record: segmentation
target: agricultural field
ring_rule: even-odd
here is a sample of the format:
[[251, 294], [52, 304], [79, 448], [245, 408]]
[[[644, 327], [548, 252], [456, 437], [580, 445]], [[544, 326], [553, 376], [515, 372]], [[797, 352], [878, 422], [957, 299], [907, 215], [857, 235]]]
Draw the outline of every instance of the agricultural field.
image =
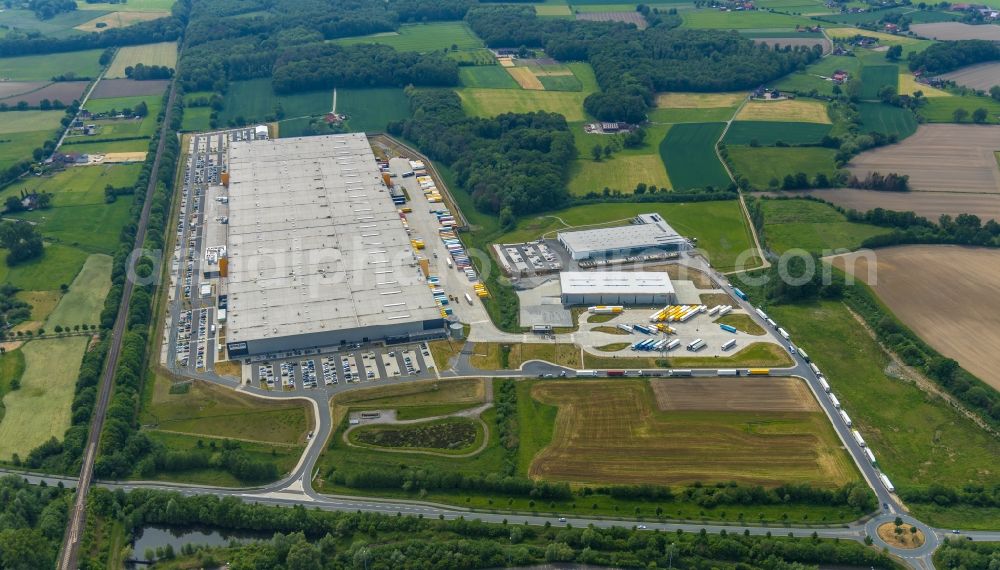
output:
[[822, 140], [831, 130], [831, 125], [818, 123], [760, 121], [735, 121], [730, 126], [724, 138], [724, 142], [728, 145], [750, 145], [755, 143], [764, 146], [771, 146], [779, 142], [791, 145], [802, 145], [819, 144]]
[[209, 107], [188, 107], [184, 109], [181, 130], [186, 131], [208, 131], [211, 127], [211, 117], [212, 109]]
[[163, 42], [159, 43], [123, 47], [118, 49], [114, 59], [107, 70], [105, 77], [109, 79], [126, 78], [126, 68], [135, 66], [140, 63], [149, 66], [155, 65], [175, 68], [177, 60], [177, 42]]
[[792, 249], [803, 249], [812, 253], [823, 254], [836, 250], [857, 249], [866, 238], [891, 232], [890, 229], [859, 223], [849, 222], [843, 215], [827, 204], [806, 200], [789, 200], [765, 199], [761, 202], [765, 222], [764, 235], [768, 248], [780, 255]]
[[[970, 113], [979, 108], [983, 108], [988, 111], [986, 122], [992, 124], [1000, 123], [1000, 102], [988, 97], [982, 97], [971, 95], [964, 96], [938, 97], [928, 98], [926, 104], [919, 109], [920, 116], [930, 123], [953, 123], [955, 110], [961, 108]], [[964, 120], [968, 122], [969, 118]]]
[[752, 100], [747, 102], [736, 116], [737, 121], [776, 121], [799, 122], [827, 124], [831, 123], [825, 104], [821, 101], [798, 99], [784, 99], [786, 100], [770, 101]]
[[1000, 221], [1000, 200], [996, 195], [984, 194], [972, 194], [941, 192], [915, 192], [897, 193], [855, 189], [841, 188], [833, 190], [808, 190], [785, 193], [791, 195], [810, 195], [830, 202], [843, 208], [854, 209], [863, 212], [879, 207], [889, 210], [902, 211], [911, 211], [930, 220], [937, 220], [941, 214], [948, 214], [954, 217], [963, 213], [977, 215], [983, 220], [995, 219]]
[[[995, 284], [1000, 277], [1000, 252], [991, 249], [951, 246], [916, 245], [878, 249], [874, 267], [869, 267], [869, 260], [864, 256], [847, 255], [835, 258], [833, 264], [842, 269], [849, 268], [852, 273], [869, 284], [882, 302], [907, 326], [940, 353], [959, 362], [961, 366], [1000, 391], [1000, 354], [995, 349], [1000, 343], [1000, 327], [995, 313], [982, 310], [996, 303]], [[926, 272], [929, 267], [935, 268], [931, 273]]]
[[371, 132], [376, 131], [385, 131], [386, 125], [390, 122], [410, 118], [410, 110], [409, 101], [402, 89], [392, 88], [375, 88], [369, 89], [351, 88], [349, 89], [337, 89], [337, 106], [336, 111], [347, 115], [347, 127], [353, 131]]
[[126, 97], [151, 96], [162, 96], [169, 85], [169, 81], [165, 80], [142, 80], [142, 81], [127, 79], [103, 79], [95, 88], [90, 98], [95, 99]]
[[232, 121], [240, 124], [263, 121], [267, 118], [275, 115], [276, 108], [280, 105], [286, 118], [318, 115], [330, 112], [333, 105], [333, 90], [323, 90], [284, 95], [276, 95], [272, 88], [270, 79], [255, 79], [253, 80], [231, 82], [225, 95], [224, 108], [219, 114], [220, 125], [225, 125]]
[[746, 177], [754, 188], [763, 189], [773, 187], [772, 181], [776, 179], [780, 184], [786, 175], [804, 172], [811, 180], [817, 173], [823, 173], [832, 179], [836, 170], [834, 160], [836, 150], [823, 147], [768, 147], [730, 146], [726, 148], [736, 172]]
[[860, 177], [865, 177], [870, 171], [903, 173], [910, 176], [911, 189], [917, 191], [942, 192], [981, 193], [1000, 194], [1000, 169], [994, 152], [1000, 148], [1000, 127], [973, 125], [921, 125], [915, 134], [900, 143], [867, 151], [855, 157], [847, 166], [851, 172]]
[[932, 39], [945, 41], [975, 39], [995, 41], [1000, 41], [1000, 27], [991, 25], [973, 25], [957, 22], [941, 22], [937, 23], [928, 23], [912, 24], [910, 28], [915, 34]]
[[879, 90], [886, 86], [891, 86], [898, 91], [899, 69], [898, 65], [865, 65], [861, 68], [860, 77], [862, 87], [860, 96], [864, 99], [877, 99]]
[[5, 9], [0, 12], [0, 27], [0, 38], [4, 35], [8, 29], [31, 33], [38, 33], [48, 36], [61, 38], [79, 34], [73, 28], [86, 22], [103, 12], [82, 12], [78, 11], [62, 12], [46, 20], [39, 20], [31, 9]]
[[0, 58], [0, 81], [50, 81], [52, 77], [69, 74], [82, 78], [96, 78], [100, 72], [99, 58], [103, 50], [99, 49], [60, 53], [57, 58], [47, 54], [4, 58]]
[[533, 7], [537, 16], [542, 17], [572, 17], [572, 13], [569, 6], [565, 4], [535, 4]]
[[464, 87], [479, 88], [502, 89], [518, 89], [519, 85], [505, 68], [497, 65], [489, 65], [485, 66], [464, 66], [459, 68], [459, 78], [460, 84]]
[[63, 111], [32, 111], [10, 111], [0, 114], [0, 136], [4, 136], [25, 131], [38, 130], [44, 130], [55, 131], [60, 125], [60, 121], [64, 115]]
[[430, 51], [448, 50], [463, 51], [480, 49], [484, 47], [483, 43], [464, 22], [435, 22], [433, 23], [407, 24], [401, 25], [398, 32], [389, 32], [332, 40], [336, 43], [343, 45], [352, 45], [366, 43], [375, 43], [389, 46], [399, 51], [432, 52]]
[[84, 324], [95, 324], [99, 322], [105, 299], [111, 287], [112, 257], [104, 254], [91, 254], [87, 259], [82, 269], [70, 285], [69, 291], [64, 294], [47, 319], [46, 328], [51, 330], [58, 325], [65, 329]]
[[67, 153], [74, 152], [85, 154], [125, 153], [140, 152], [146, 152], [149, 147], [150, 141], [144, 138], [129, 139], [123, 140], [115, 140], [103, 142], [86, 142], [88, 137], [72, 137], [66, 139], [60, 150]]
[[725, 93], [690, 93], [675, 92], [671, 93], [658, 93], [656, 99], [656, 107], [649, 112], [649, 120], [655, 123], [694, 123], [727, 121], [732, 117], [740, 103], [746, 99], [747, 94], [743, 92]]
[[850, 27], [844, 27], [842, 28], [825, 28], [826, 34], [833, 39], [839, 39], [852, 38], [857, 35], [878, 39], [881, 45], [913, 45], [920, 44], [922, 40], [910, 37], [879, 32]]
[[[60, 101], [67, 106], [75, 100], [81, 99], [88, 82], [59, 82], [43, 84], [36, 88], [30, 88], [5, 98], [1, 92], [10, 85], [0, 84], [0, 105], [5, 104], [11, 107], [15, 107], [22, 101], [33, 107], [38, 107], [42, 99], [47, 99], [51, 102]], [[20, 85], [29, 86], [39, 85], [34, 82], [20, 83]]]
[[819, 94], [829, 96], [833, 94], [834, 82], [823, 78], [830, 77], [838, 70], [845, 71], [852, 76], [857, 76], [861, 67], [860, 62], [857, 57], [837, 56], [831, 55], [823, 58], [810, 65], [803, 71], [795, 72], [784, 77], [771, 84], [771, 86], [782, 91], [790, 91], [802, 94], [808, 93], [815, 89]]
[[719, 188], [728, 187], [731, 182], [730, 178], [715, 152], [715, 146], [723, 131], [724, 123], [689, 123], [673, 125], [660, 145], [660, 154], [675, 190], [713, 186]]
[[307, 432], [312, 428], [313, 416], [311, 407], [304, 401], [276, 401], [253, 397], [231, 389], [196, 380], [186, 380], [191, 383], [187, 389], [171, 389], [176, 381], [157, 373], [151, 396], [143, 408], [141, 422], [149, 430], [205, 437], [242, 439], [262, 443], [290, 446], [305, 444]]
[[657, 212], [676, 230], [685, 237], [698, 237], [698, 244], [715, 268], [724, 271], [734, 268], [738, 256], [753, 245], [738, 201], [733, 200], [724, 201], [681, 203], [616, 203], [576, 206], [533, 218], [526, 218], [519, 221], [515, 229], [494, 239], [495, 243], [513, 243], [533, 240], [543, 236], [554, 236], [555, 232], [567, 228], [559, 219], [570, 227], [622, 225], [641, 213]]
[[79, 11], [88, 11], [92, 10], [109, 11], [138, 12], [169, 12], [174, 4], [175, 0], [128, 0], [127, 2], [115, 3], [89, 3], [82, 0], [77, 0], [77, 6]]
[[930, 98], [939, 97], [949, 97], [953, 95], [947, 91], [917, 82], [913, 75], [902, 70], [899, 76], [899, 93], [902, 95], [908, 95], [913, 96], [918, 90], [922, 93], [924, 97]]
[[[824, 372], [830, 384], [877, 458], [880, 466], [899, 489], [927, 485], [932, 482], [954, 487], [974, 483], [991, 486], [1000, 482], [1000, 475], [989, 458], [1000, 456], [1000, 442], [991, 436], [939, 399], [930, 397], [912, 382], [902, 379], [899, 367], [893, 365], [874, 339], [858, 322], [844, 304], [833, 300], [806, 304], [769, 306], [766, 312], [787, 329]], [[923, 505], [913, 505], [914, 516], [923, 517]]]
[[1000, 62], [988, 62], [967, 66], [959, 69], [939, 76], [942, 79], [954, 81], [956, 84], [978, 90], [987, 91], [993, 86], [1000, 84]]
[[914, 134], [917, 130], [917, 122], [915, 116], [910, 110], [882, 103], [868, 102], [862, 102], [858, 104], [862, 132], [878, 132], [890, 136], [896, 136], [900, 141]]
[[[0, 169], [5, 169], [21, 161], [32, 158], [33, 149], [42, 147], [45, 141], [50, 139], [55, 140], [57, 131], [53, 128], [48, 130], [35, 130], [6, 133], [0, 132]], [[5, 121], [13, 116], [15, 112], [5, 112], [1, 118]], [[5, 128], [0, 124], [0, 130]], [[60, 111], [55, 113], [62, 115]]]
[[829, 13], [829, 9], [824, 4], [821, 0], [762, 0], [756, 3], [760, 8], [779, 11], [789, 13], [793, 13], [806, 15], [825, 14]]
[[70, 426], [71, 408], [79, 365], [89, 339], [81, 336], [56, 339], [36, 340], [24, 344], [20, 350], [24, 357], [25, 366], [20, 389], [6, 394], [3, 398], [5, 412], [0, 425], [0, 458], [8, 462], [15, 453], [25, 459], [30, 451], [53, 437], [61, 440], [66, 429]]
[[[25, 291], [51, 291], [58, 290], [62, 284], [71, 283], [86, 261], [88, 254], [77, 247], [53, 243], [45, 246], [44, 257], [21, 263], [14, 267], [0, 264], [0, 282], [8, 282]], [[5, 255], [5, 250], [0, 249], [0, 255]]]
[[[590, 192], [602, 192], [605, 187], [628, 193], [632, 192], [639, 182], [663, 188], [671, 188], [669, 178], [659, 154], [659, 146], [670, 127], [665, 125], [654, 125], [647, 128], [645, 142], [641, 147], [629, 149], [620, 144], [620, 137], [616, 135], [593, 134], [584, 132], [584, 123], [572, 123], [570, 126], [578, 152], [578, 158], [572, 163], [568, 188], [574, 195], [584, 195]], [[591, 152], [595, 145], [611, 145], [615, 150], [610, 158], [602, 158], [600, 162], [593, 160]]]
[[639, 13], [634, 10], [630, 11], [594, 12], [584, 12], [576, 14], [576, 20], [582, 20], [604, 22], [620, 22], [633, 24], [639, 29], [645, 29], [648, 25], [644, 17]]
[[586, 117], [583, 107], [583, 101], [589, 93], [585, 91], [578, 92], [499, 89], [464, 88], [457, 91], [462, 101], [463, 108], [468, 115], [483, 117], [491, 117], [504, 113], [527, 113], [535, 111], [543, 111], [563, 114], [569, 122], [585, 121]]
[[[665, 484], [724, 481], [771, 486], [787, 482], [808, 483], [824, 487], [842, 485], [857, 478], [854, 468], [810, 392], [794, 380], [770, 379], [766, 382], [741, 382], [741, 390], [731, 390], [731, 382], [708, 384], [687, 381], [537, 382], [531, 388], [531, 397], [545, 404], [559, 407], [550, 444], [534, 457], [529, 473], [533, 477], [582, 483]], [[710, 448], [711, 460], [705, 458]]]
[[[118, 11], [95, 17], [74, 27], [74, 29], [85, 32], [98, 32], [109, 29], [126, 27], [136, 23], [148, 21], [170, 16], [170, 12], [166, 11], [152, 11], [148, 12], [128, 11]], [[81, 12], [81, 14], [93, 15], [92, 12]], [[98, 25], [103, 23], [103, 27]]]
[[785, 14], [762, 11], [732, 12], [723, 12], [716, 9], [706, 8], [695, 10], [688, 10], [681, 12], [683, 20], [682, 27], [689, 28], [730, 30], [731, 29], [778, 29], [782, 28], [793, 30], [797, 25], [811, 27], [817, 23], [809, 18]]

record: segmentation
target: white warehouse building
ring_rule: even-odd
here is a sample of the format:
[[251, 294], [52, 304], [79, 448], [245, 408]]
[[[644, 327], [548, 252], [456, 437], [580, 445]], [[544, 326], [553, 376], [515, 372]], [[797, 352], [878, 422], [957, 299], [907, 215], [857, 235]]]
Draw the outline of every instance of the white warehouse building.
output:
[[597, 258], [622, 257], [634, 255], [680, 251], [689, 248], [688, 240], [677, 233], [659, 214], [649, 213], [640, 215], [633, 219], [631, 225], [587, 230], [559, 232], [556, 237], [574, 260]]
[[588, 271], [584, 272], [560, 272], [561, 302], [565, 305], [664, 305], [676, 303], [675, 291], [669, 276], [664, 272], [628, 272], [606, 271]]

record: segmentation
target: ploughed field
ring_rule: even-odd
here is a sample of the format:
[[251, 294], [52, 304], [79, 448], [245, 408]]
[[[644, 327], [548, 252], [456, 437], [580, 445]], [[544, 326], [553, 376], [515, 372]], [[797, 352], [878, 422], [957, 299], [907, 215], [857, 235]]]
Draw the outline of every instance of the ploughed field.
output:
[[824, 190], [807, 190], [781, 193], [785, 195], [814, 196], [844, 208], [857, 210], [863, 212], [880, 207], [888, 210], [903, 211], [912, 211], [918, 215], [936, 221], [941, 214], [948, 214], [954, 217], [963, 213], [978, 215], [983, 220], [995, 219], [1000, 220], [1000, 196], [993, 194], [966, 194], [939, 192], [914, 192], [898, 193], [846, 188]]
[[918, 245], [880, 249], [875, 252], [877, 273], [870, 274], [868, 261], [864, 256], [853, 254], [835, 258], [834, 262], [838, 267], [845, 268], [872, 286], [875, 292], [894, 314], [931, 346], [995, 388], [1000, 389], [1000, 354], [996, 349], [1000, 344], [1000, 307], [997, 295], [997, 284], [1000, 280], [1000, 250], [951, 246]]
[[808, 483], [825, 487], [841, 485], [856, 478], [855, 471], [827, 419], [806, 387], [798, 379], [769, 379], [760, 381], [734, 380], [674, 380], [562, 381], [540, 382], [532, 387], [531, 396], [538, 401], [558, 407], [551, 443], [535, 456], [528, 471], [532, 477], [581, 483], [656, 484], [733, 481], [749, 484], [776, 485], [789, 482]]

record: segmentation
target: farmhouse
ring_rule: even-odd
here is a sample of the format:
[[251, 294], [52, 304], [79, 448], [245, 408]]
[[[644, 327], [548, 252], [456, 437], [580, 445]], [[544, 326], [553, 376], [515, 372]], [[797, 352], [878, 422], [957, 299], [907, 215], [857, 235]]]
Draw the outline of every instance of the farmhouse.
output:
[[378, 340], [405, 341], [439, 336], [444, 333], [444, 322], [422, 272], [364, 133], [342, 135], [235, 142], [230, 147], [225, 260], [220, 293], [227, 295], [228, 351], [234, 357]]
[[598, 304], [596, 305], [666, 305], [676, 302], [676, 295], [670, 279], [665, 272], [629, 272], [607, 271], [589, 271], [585, 272], [560, 272], [561, 302], [565, 305]]
[[559, 232], [556, 237], [574, 260], [626, 256], [643, 253], [660, 253], [664, 251], [679, 251], [689, 248], [689, 242], [669, 226], [658, 213], [640, 215], [631, 221], [633, 225], [589, 230]]

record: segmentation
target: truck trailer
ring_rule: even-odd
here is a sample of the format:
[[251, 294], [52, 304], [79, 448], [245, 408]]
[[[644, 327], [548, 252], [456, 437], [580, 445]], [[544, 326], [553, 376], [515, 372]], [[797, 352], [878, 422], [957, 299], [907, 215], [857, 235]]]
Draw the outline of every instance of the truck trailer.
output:
[[704, 347], [706, 344], [704, 340], [699, 338], [692, 342], [687, 345], [687, 350], [692, 352], [697, 351]]
[[738, 331], [736, 328], [730, 325], [726, 324], [721, 324], [720, 327], [721, 329], [734, 334]]
[[825, 379], [825, 378], [820, 377], [819, 380], [820, 384], [824, 391], [824, 392], [829, 393], [831, 389], [829, 384], [828, 383]]
[[738, 369], [717, 369], [717, 375], [721, 377], [725, 377], [738, 376]]
[[840, 415], [844, 422], [848, 427], [852, 427], [853, 425], [851, 418], [850, 418], [844, 410], [840, 410]]
[[579, 370], [575, 373], [577, 377], [597, 377], [598, 375], [597, 370]]
[[735, 347], [736, 345], [736, 339], [731, 339], [721, 345], [721, 349], [725, 351], [729, 350]]
[[671, 350], [675, 348], [679, 345], [681, 341], [678, 339], [673, 339], [666, 345], [664, 349], [667, 350]]
[[782, 337], [786, 340], [790, 340], [790, 336], [789, 333], [782, 328], [778, 328], [777, 330]]
[[838, 399], [833, 393], [829, 393], [829, 398], [830, 400], [833, 404], [835, 408], [839, 410], [841, 407], [841, 405]]
[[866, 447], [863, 451], [871, 464], [874, 465], [877, 463], [876, 459], [871, 449]]
[[798, 349], [800, 354], [802, 357], [806, 362], [810, 362], [811, 359], [805, 351], [799, 347]]
[[748, 375], [757, 376], [766, 376], [770, 375], [770, 368], [749, 368], [748, 371]]
[[879, 477], [883, 484], [890, 493], [894, 493], [895, 489], [886, 475], [880, 472]]
[[733, 292], [741, 299], [745, 301], [748, 300], [748, 296], [742, 291], [738, 288], [733, 287]]
[[756, 311], [759, 316], [766, 321], [769, 317], [768, 316], [760, 307], [756, 308]]
[[823, 376], [819, 368], [813, 363], [811, 363], [810, 366], [811, 369], [817, 377]]
[[676, 369], [669, 371], [669, 376], [676, 377], [688, 377], [693, 375], [692, 370], [688, 369]]
[[852, 430], [852, 435], [859, 446], [863, 448], [866, 447], [866, 443], [863, 438], [859, 431], [855, 429], [856, 430]]

